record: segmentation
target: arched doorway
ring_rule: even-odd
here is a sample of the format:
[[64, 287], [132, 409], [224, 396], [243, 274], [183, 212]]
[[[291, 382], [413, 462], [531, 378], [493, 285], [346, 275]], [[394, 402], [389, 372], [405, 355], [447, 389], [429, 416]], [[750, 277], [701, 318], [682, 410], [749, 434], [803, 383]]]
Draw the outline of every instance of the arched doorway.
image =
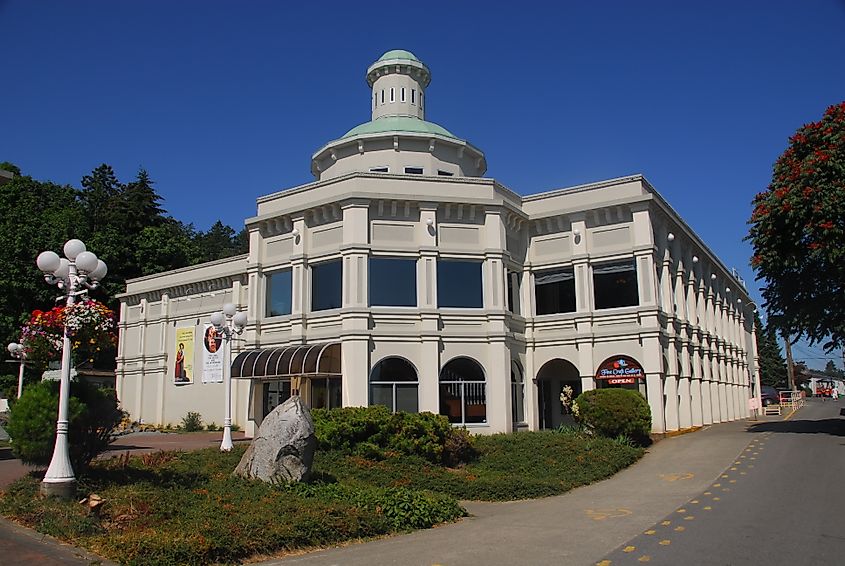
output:
[[388, 357], [379, 361], [374, 367], [370, 376], [370, 388], [369, 397], [370, 405], [384, 405], [394, 412], [402, 411], [412, 413], [418, 412], [418, 378], [417, 371], [411, 363], [400, 357]]
[[555, 429], [564, 424], [573, 423], [574, 419], [567, 409], [565, 409], [560, 399], [561, 394], [566, 386], [572, 387], [572, 399], [576, 398], [582, 391], [580, 374], [575, 366], [569, 361], [562, 359], [553, 359], [544, 364], [537, 373], [539, 429]]

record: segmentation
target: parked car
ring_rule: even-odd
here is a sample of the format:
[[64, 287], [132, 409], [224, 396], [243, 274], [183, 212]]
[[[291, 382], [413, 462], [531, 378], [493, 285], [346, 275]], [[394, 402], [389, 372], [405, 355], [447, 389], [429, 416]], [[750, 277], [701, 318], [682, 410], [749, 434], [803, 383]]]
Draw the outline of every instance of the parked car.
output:
[[761, 385], [761, 391], [762, 403], [764, 407], [775, 404], [779, 404], [779, 393], [773, 386]]

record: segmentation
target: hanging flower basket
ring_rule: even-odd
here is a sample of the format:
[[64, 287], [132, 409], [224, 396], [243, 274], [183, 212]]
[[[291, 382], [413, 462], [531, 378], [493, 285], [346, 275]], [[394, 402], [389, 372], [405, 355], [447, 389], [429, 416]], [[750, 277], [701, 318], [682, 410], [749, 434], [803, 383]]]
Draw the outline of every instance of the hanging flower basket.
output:
[[114, 312], [98, 301], [89, 299], [63, 307], [56, 307], [46, 312], [37, 310], [33, 312], [28, 323], [22, 327], [22, 341], [26, 358], [46, 363], [61, 358], [63, 333], [66, 326], [71, 340], [73, 358], [79, 363], [97, 355], [97, 352], [111, 348], [116, 344], [116, 328]]

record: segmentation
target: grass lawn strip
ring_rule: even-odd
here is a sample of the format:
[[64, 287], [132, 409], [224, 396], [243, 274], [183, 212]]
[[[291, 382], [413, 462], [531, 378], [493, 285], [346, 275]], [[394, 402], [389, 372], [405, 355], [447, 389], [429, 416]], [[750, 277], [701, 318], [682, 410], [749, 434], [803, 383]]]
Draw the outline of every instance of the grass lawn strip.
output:
[[237, 563], [252, 556], [277, 554], [428, 527], [465, 516], [456, 499], [504, 500], [548, 496], [605, 478], [636, 461], [644, 451], [621, 442], [572, 434], [546, 433], [524, 433], [476, 438], [480, 457], [473, 463], [454, 469], [435, 465], [421, 458], [390, 453], [380, 461], [340, 451], [318, 451], [312, 483], [275, 486], [230, 476], [246, 447], [239, 447], [227, 454], [211, 448], [193, 452], [164, 452], [97, 462], [79, 482], [80, 498], [95, 492], [107, 500], [99, 512], [91, 513], [77, 502], [43, 498], [38, 495], [38, 480], [29, 476], [14, 483], [0, 500], [0, 512], [28, 526], [123, 564], [150, 565]]

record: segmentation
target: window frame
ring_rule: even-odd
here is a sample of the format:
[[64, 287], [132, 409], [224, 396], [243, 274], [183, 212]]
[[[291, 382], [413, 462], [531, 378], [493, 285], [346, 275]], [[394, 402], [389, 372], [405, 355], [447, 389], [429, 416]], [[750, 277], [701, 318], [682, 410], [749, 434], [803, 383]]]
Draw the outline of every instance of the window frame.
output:
[[[484, 290], [484, 259], [443, 257], [437, 259], [437, 278], [436, 282], [437, 296], [437, 308], [454, 309], [485, 309]], [[442, 268], [444, 263], [453, 263], [476, 264], [479, 270], [478, 285], [478, 304], [469, 306], [464, 305], [444, 304], [442, 291], [443, 287], [441, 283], [443, 275], [443, 270]]]
[[[368, 258], [367, 268], [368, 272], [367, 297], [367, 303], [369, 307], [378, 308], [409, 308], [413, 309], [418, 308], [419, 304], [418, 295], [419, 284], [417, 278], [417, 258], [410, 256], [380, 255], [373, 255]], [[412, 274], [413, 276], [413, 297], [412, 304], [374, 304], [372, 294], [373, 275], [372, 271], [373, 261], [401, 261], [413, 264]]]
[[[563, 314], [569, 314], [577, 312], [577, 286], [575, 280], [575, 270], [573, 265], [564, 265], [563, 266], [547, 267], [540, 268], [532, 272], [532, 291], [534, 295], [535, 316], [545, 316]], [[572, 293], [572, 297], [571, 310], [556, 310], [548, 312], [541, 312], [538, 291], [540, 287], [546, 286], [550, 287], [562, 283], [571, 281]], [[549, 276], [549, 277], [558, 275], [564, 276], [560, 280], [547, 283], [537, 283], [538, 277]], [[561, 309], [560, 290], [555, 294], [557, 303]]]
[[[524, 371], [517, 359], [511, 359], [511, 409], [512, 425], [526, 424], [525, 415], [525, 384]], [[514, 380], [514, 375], [518, 375], [518, 380]], [[517, 403], [518, 396], [519, 400]]]
[[[343, 270], [344, 270], [342, 258], [327, 258], [308, 264], [310, 289], [310, 312], [314, 313], [340, 309], [343, 305]], [[317, 297], [315, 285], [314, 269], [329, 265], [330, 264], [338, 264], [340, 276], [338, 286], [337, 300], [338, 306], [333, 306], [319, 309], [315, 307], [315, 301]]]
[[[591, 264], [591, 281], [593, 289], [593, 309], [597, 311], [602, 310], [636, 307], [640, 306], [639, 293], [639, 278], [635, 257], [602, 260]], [[609, 306], [599, 306], [599, 287], [596, 283], [596, 277], [601, 276], [608, 275], [614, 272], [600, 273], [596, 273], [596, 270], [622, 266], [627, 265], [630, 269], [621, 270], [616, 273], [633, 273], [633, 289], [632, 297], [636, 300], [631, 304], [613, 304]], [[617, 297], [621, 294], [617, 293], [612, 295]]]
[[[391, 392], [391, 400], [392, 406], [388, 407], [392, 413], [399, 412], [397, 392], [399, 386], [404, 385], [406, 386], [413, 385], [416, 392], [416, 405], [414, 413], [419, 413], [419, 373], [415, 365], [402, 356], [388, 355], [379, 360], [371, 369], [368, 379], [368, 402], [369, 406], [375, 406], [373, 402], [373, 385], [386, 386], [390, 386]], [[413, 373], [414, 379], [405, 381], [393, 379], [381, 380], [373, 381], [373, 375], [378, 367], [385, 362], [393, 359], [403, 361]], [[382, 406], [386, 405], [377, 404]]]
[[[486, 392], [487, 376], [483, 365], [476, 360], [468, 356], [456, 356], [445, 363], [441, 368], [438, 378], [438, 398], [440, 407], [439, 414], [446, 416], [453, 426], [488, 426], [488, 405]], [[444, 373], [450, 365], [459, 360], [467, 360], [473, 363], [479, 369], [482, 380], [444, 380]], [[481, 421], [467, 421], [467, 385], [481, 385], [480, 391], [483, 399], [484, 414]], [[447, 413], [443, 414], [443, 389], [444, 385], [449, 385], [458, 386], [460, 393], [460, 400], [461, 414], [460, 422], [451, 420], [451, 415]]]
[[405, 166], [403, 170], [405, 175], [411, 175], [409, 174], [418, 175], [424, 175], [424, 168], [415, 166]]
[[[285, 267], [280, 269], [276, 269], [272, 271], [264, 273], [265, 282], [264, 313], [264, 318], [271, 318], [285, 316], [289, 316], [292, 314], [293, 298], [293, 279], [292, 275], [293, 271], [292, 267]], [[271, 282], [274, 275], [288, 273], [290, 281], [289, 312], [280, 314], [271, 314], [270, 309], [270, 304], [272, 295], [271, 290]]]

